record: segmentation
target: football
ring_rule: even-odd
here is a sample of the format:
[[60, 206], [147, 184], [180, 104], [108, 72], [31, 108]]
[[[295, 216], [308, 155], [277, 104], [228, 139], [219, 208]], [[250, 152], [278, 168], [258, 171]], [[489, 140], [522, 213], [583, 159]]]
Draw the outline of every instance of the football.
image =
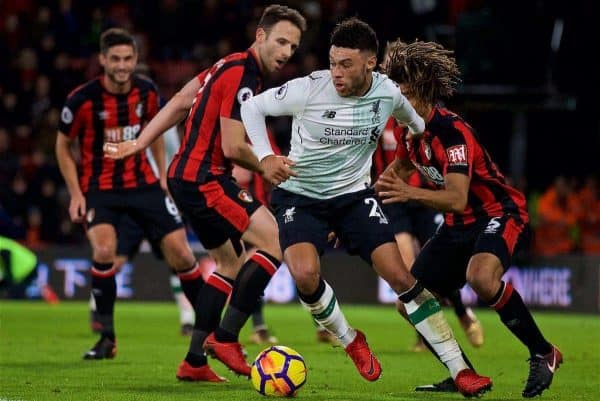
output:
[[251, 382], [254, 388], [261, 394], [265, 396], [286, 397], [294, 396], [305, 383], [307, 375], [307, 369], [304, 360], [300, 354], [289, 347], [279, 345], [277, 346], [272, 346], [260, 352], [254, 361], [251, 370]]

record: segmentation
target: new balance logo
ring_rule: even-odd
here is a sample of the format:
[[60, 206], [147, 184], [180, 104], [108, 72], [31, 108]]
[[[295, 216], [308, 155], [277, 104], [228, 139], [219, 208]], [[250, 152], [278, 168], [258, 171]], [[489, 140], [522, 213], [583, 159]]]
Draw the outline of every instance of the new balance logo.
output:
[[327, 110], [323, 113], [322, 118], [332, 119], [335, 118], [336, 114], [336, 111], [332, 110]]

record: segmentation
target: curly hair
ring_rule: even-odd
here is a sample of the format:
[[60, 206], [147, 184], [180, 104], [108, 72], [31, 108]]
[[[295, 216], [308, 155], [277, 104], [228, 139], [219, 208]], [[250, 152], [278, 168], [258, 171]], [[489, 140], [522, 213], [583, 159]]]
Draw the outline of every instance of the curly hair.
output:
[[440, 44], [433, 42], [416, 41], [407, 45], [399, 39], [388, 44], [386, 51], [386, 57], [382, 65], [382, 71], [397, 83], [406, 85], [411, 93], [416, 97], [423, 101], [434, 104], [443, 98], [449, 98], [455, 93], [457, 85], [460, 81], [460, 73], [454, 57], [452, 57], [453, 51], [447, 50]]

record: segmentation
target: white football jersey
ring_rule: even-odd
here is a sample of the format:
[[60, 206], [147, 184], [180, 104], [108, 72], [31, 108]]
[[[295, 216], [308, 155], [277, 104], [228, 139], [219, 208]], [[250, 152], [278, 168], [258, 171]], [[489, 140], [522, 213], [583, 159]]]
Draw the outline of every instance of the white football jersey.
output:
[[329, 70], [315, 71], [307, 76], [289, 81], [280, 87], [268, 90], [242, 103], [242, 119], [259, 160], [273, 153], [269, 145], [265, 143], [266, 133], [264, 116], [293, 115], [290, 152], [288, 157], [297, 163], [292, 169], [298, 174], [279, 185], [282, 189], [312, 198], [325, 199], [366, 189], [370, 184], [371, 158], [388, 119], [392, 114], [415, 132], [420, 133], [424, 130], [424, 123], [401, 92], [397, 85], [385, 75], [373, 71], [373, 82], [367, 93], [360, 97], [340, 97], [336, 91]]

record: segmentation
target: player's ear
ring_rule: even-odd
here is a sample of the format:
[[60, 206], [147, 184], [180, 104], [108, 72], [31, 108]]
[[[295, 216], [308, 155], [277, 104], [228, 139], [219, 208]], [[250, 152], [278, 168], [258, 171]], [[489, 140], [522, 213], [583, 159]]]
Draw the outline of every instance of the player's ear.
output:
[[106, 58], [104, 54], [105, 53], [100, 52], [98, 57], [100, 65], [103, 67], [104, 67], [106, 62]]
[[257, 43], [261, 43], [265, 41], [267, 36], [267, 34], [263, 27], [258, 27], [256, 31], [255, 39]]
[[367, 69], [371, 71], [372, 71], [376, 68], [377, 64], [377, 56], [373, 54], [369, 54], [367, 57]]

